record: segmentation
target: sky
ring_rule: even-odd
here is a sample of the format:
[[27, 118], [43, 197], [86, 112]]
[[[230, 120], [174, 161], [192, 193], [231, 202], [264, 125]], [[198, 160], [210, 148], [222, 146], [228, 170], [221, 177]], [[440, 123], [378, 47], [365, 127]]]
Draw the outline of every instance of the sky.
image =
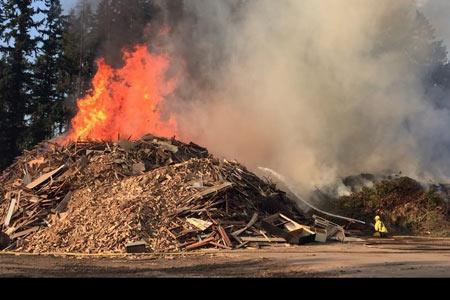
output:
[[74, 6], [77, 0], [62, 0], [62, 4], [64, 8], [65, 9], [67, 10]]

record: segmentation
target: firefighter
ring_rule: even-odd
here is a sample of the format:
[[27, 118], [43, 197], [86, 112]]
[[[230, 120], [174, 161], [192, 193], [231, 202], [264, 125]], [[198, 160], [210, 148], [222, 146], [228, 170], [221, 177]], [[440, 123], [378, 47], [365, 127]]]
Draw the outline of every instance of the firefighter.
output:
[[375, 219], [375, 226], [374, 224], [375, 231], [374, 236], [377, 237], [383, 238], [387, 236], [388, 232], [388, 231], [384, 224], [381, 220], [380, 216], [376, 216]]

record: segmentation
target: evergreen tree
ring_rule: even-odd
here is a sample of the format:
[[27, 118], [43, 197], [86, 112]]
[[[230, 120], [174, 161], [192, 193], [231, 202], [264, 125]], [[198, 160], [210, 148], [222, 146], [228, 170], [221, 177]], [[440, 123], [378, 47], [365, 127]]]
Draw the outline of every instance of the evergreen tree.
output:
[[383, 25], [379, 35], [375, 40], [377, 45], [372, 53], [376, 55], [390, 53], [403, 53], [405, 57], [412, 65], [421, 69], [426, 77], [437, 66], [441, 65], [447, 61], [447, 51], [442, 41], [438, 40], [435, 34], [435, 30], [422, 12], [416, 11], [412, 3], [411, 7], [405, 6], [400, 6], [393, 10], [380, 21]]
[[4, 157], [6, 156], [10, 147], [9, 146], [10, 141], [7, 135], [7, 132], [4, 132], [5, 129], [8, 128], [8, 106], [6, 100], [5, 88], [6, 86], [5, 80], [6, 76], [5, 72], [6, 68], [6, 62], [1, 52], [0, 55], [0, 171], [7, 165], [10, 159], [9, 157]]
[[105, 57], [108, 63], [115, 66], [119, 66], [121, 62], [123, 48], [136, 45], [145, 41], [145, 30], [150, 21], [157, 15], [158, 9], [151, 0], [101, 0], [98, 6], [96, 19], [97, 23], [96, 29], [101, 40], [100, 54]]
[[[450, 103], [446, 103], [448, 99], [446, 89], [450, 89], [450, 68], [447, 63], [447, 50], [443, 42], [436, 37], [435, 30], [425, 15], [416, 9], [412, 2], [410, 7], [404, 6], [400, 6], [393, 10], [381, 21], [383, 25], [379, 35], [375, 40], [377, 41], [376, 46], [373, 50], [373, 55], [400, 54], [404, 56], [397, 58], [405, 60], [412, 70], [411, 74], [415, 74], [420, 69], [423, 84], [427, 98], [431, 102], [438, 108], [445, 107], [450, 107]], [[407, 71], [404, 76], [409, 76]]]
[[95, 74], [96, 70], [95, 60], [99, 57], [104, 57], [109, 64], [117, 67], [121, 65], [122, 49], [145, 41], [145, 28], [158, 12], [156, 7], [151, 0], [104, 0], [98, 1], [79, 0], [76, 6], [70, 13], [68, 20], [68, 26], [63, 35], [63, 46], [66, 57], [65, 63], [71, 72], [68, 81], [72, 85], [70, 95], [66, 101], [72, 115], [76, 112], [76, 100], [89, 90], [92, 78]]
[[84, 0], [80, 0], [74, 10], [73, 8], [68, 17], [68, 23], [66, 29], [63, 34], [63, 47], [65, 55], [63, 64], [68, 71], [66, 79], [66, 84], [70, 87], [68, 90], [69, 97], [67, 101], [67, 107], [73, 115], [76, 111], [75, 100], [83, 95], [89, 89], [91, 80], [95, 73], [95, 60], [97, 56], [98, 49], [100, 42], [96, 29], [96, 24], [95, 13], [91, 5], [90, 1]]
[[2, 94], [2, 119], [0, 131], [1, 139], [3, 143], [0, 147], [0, 168], [4, 167], [12, 161], [22, 150], [26, 144], [26, 113], [30, 103], [30, 97], [32, 86], [32, 76], [30, 59], [36, 50], [37, 43], [36, 39], [31, 36], [31, 32], [36, 29], [37, 25], [33, 18], [36, 13], [33, 5], [35, 1], [29, 0], [1, 0], [2, 14], [2, 22], [0, 28], [1, 35], [0, 40], [0, 47], [4, 61], [2, 69], [2, 74], [0, 82], [0, 94]]
[[[6, 107], [5, 98], [2, 92], [4, 90], [0, 89], [0, 130], [4, 128], [4, 127], [3, 123], [6, 117]], [[5, 56], [4, 50], [0, 48], [0, 88], [4, 87], [3, 86], [2, 82], [4, 77], [4, 72], [6, 67]], [[3, 36], [4, 13], [3, 12], [3, 4], [0, 0], [0, 41]], [[0, 149], [2, 144], [5, 135], [0, 133]], [[0, 163], [0, 171], [1, 169], [1, 161]]]
[[66, 77], [66, 72], [71, 70], [65, 70], [64, 56], [62, 40], [65, 23], [65, 19], [62, 13], [62, 8], [59, 0], [44, 0], [44, 9], [40, 9], [40, 13], [45, 14], [43, 26], [39, 33], [42, 40], [42, 46], [36, 60], [34, 67], [34, 79], [32, 103], [29, 107], [28, 115], [30, 115], [29, 138], [28, 140], [29, 146], [33, 145], [43, 140], [48, 139], [61, 132], [65, 123], [64, 102], [68, 88], [64, 81]]

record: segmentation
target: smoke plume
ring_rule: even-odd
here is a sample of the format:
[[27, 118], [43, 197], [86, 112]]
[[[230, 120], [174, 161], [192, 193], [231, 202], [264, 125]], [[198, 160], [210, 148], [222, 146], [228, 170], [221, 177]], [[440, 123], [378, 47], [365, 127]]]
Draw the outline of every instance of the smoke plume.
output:
[[181, 128], [186, 136], [210, 148], [214, 153], [238, 159], [253, 168], [264, 166], [277, 170], [305, 187], [332, 182], [338, 177], [364, 172], [400, 171], [412, 177], [439, 180], [448, 178], [450, 167], [446, 160], [449, 154], [450, 134], [447, 127], [450, 122], [450, 115], [447, 109], [437, 109], [426, 96], [422, 78], [431, 66], [420, 63], [432, 55], [432, 46], [409, 50], [414, 38], [408, 35], [417, 18], [416, 8], [411, 1], [370, 1], [310, 0], [256, 1], [184, 0], [183, 19], [174, 30], [172, 47], [186, 60], [186, 79], [178, 95], [184, 100], [177, 103]]
[[[176, 114], [182, 137], [206, 146], [215, 154], [239, 160], [254, 170], [261, 166], [276, 170], [307, 190], [314, 186], [331, 183], [337, 178], [353, 174], [398, 172], [421, 179], [447, 180], [450, 174], [450, 166], [447, 162], [450, 148], [450, 105], [438, 105], [430, 100], [430, 90], [425, 80], [432, 69], [447, 59], [445, 50], [433, 41], [433, 35], [413, 0], [319, 0], [174, 0], [168, 1], [158, 0], [160, 15], [144, 32], [160, 32], [158, 24], [171, 27], [170, 34], [164, 34], [162, 41], [154, 41], [155, 34], [149, 34], [150, 44], [171, 53], [183, 71], [177, 93], [169, 102], [169, 111]], [[443, 93], [434, 89], [431, 94]]]
[[423, 64], [433, 53], [431, 43], [417, 47], [411, 33], [418, 17], [417, 8], [410, 0], [389, 1], [331, 0], [264, 0], [252, 1], [226, 0], [184, 0], [171, 36], [171, 47], [186, 61], [186, 75], [175, 105], [183, 135], [207, 147], [214, 153], [239, 160], [253, 168], [265, 166], [276, 170], [307, 188], [331, 182], [338, 177], [368, 172], [400, 171], [413, 177], [440, 180], [448, 178], [450, 167], [447, 161], [450, 142], [450, 115], [448, 109], [437, 109], [427, 98], [422, 78], [434, 62]]

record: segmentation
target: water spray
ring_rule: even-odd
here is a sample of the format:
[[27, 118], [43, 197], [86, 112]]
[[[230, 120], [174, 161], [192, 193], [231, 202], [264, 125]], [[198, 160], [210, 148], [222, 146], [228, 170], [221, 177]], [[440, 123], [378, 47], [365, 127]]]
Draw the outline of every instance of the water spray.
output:
[[257, 167], [262, 171], [271, 174], [272, 176], [276, 178], [283, 183], [294, 196], [299, 200], [312, 209], [320, 213], [328, 216], [331, 217], [344, 220], [355, 223], [359, 223], [362, 224], [367, 225], [367, 223], [363, 221], [341, 216], [326, 212], [316, 207], [304, 199], [288, 181], [284, 176], [273, 170], [268, 168], [262, 167]]

